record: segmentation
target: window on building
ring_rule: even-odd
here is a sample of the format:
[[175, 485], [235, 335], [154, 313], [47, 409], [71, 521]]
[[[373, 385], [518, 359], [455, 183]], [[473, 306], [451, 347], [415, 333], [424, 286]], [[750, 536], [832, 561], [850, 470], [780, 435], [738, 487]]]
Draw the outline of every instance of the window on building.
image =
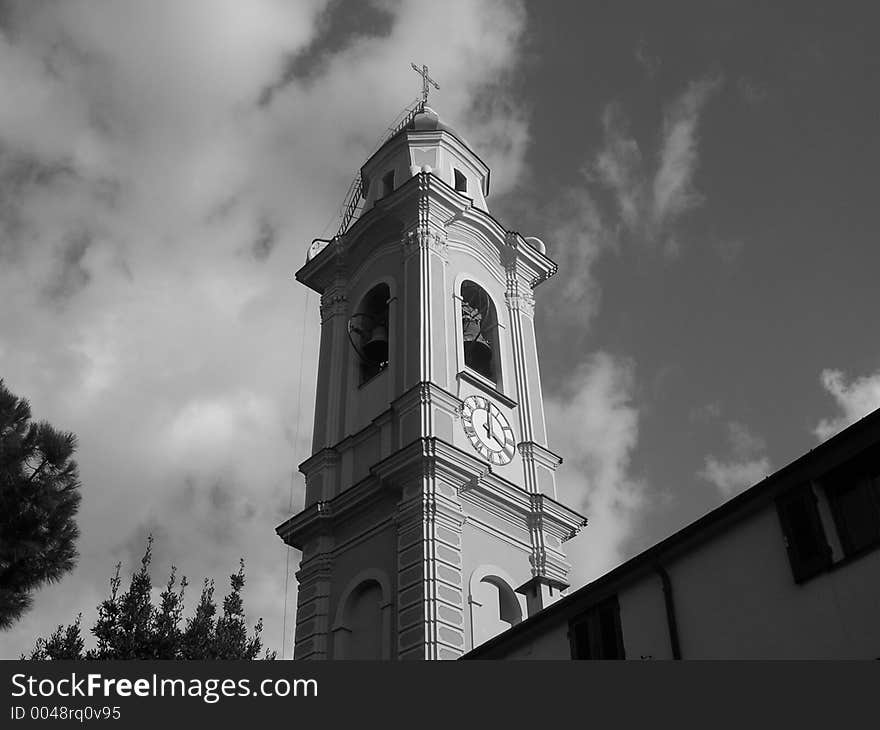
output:
[[359, 383], [363, 384], [387, 368], [389, 361], [389, 309], [390, 291], [387, 284], [379, 284], [369, 291], [362, 300], [356, 312], [349, 320], [348, 325], [349, 339], [358, 357], [360, 372]]
[[476, 372], [494, 382], [498, 383], [498, 369], [497, 319], [494, 305], [490, 297], [481, 287], [470, 281], [464, 281], [461, 288], [462, 308], [462, 329], [465, 365]]
[[824, 531], [818, 509], [816, 496], [809, 482], [777, 498], [777, 508], [784, 536], [789, 559], [795, 581], [802, 582], [827, 569], [831, 562], [831, 550]]
[[391, 194], [395, 188], [395, 174], [393, 169], [383, 176], [382, 181], [382, 195], [383, 197]]
[[587, 610], [570, 622], [569, 631], [572, 659], [583, 660], [602, 660], [625, 659], [619, 608], [617, 596], [612, 596]]
[[880, 545], [880, 447], [875, 447], [822, 479], [830, 505], [842, 547], [846, 556], [855, 554], [875, 545]]
[[467, 178], [463, 173], [456, 169], [454, 169], [454, 189], [459, 192], [463, 193], [467, 193]]

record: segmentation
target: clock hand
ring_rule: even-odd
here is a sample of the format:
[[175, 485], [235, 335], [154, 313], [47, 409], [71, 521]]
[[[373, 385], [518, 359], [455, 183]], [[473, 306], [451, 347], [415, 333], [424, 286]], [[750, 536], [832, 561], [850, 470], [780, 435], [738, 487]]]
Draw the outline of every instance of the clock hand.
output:
[[494, 419], [492, 411], [491, 403], [487, 412], [487, 433], [490, 439], [497, 441], [495, 436], [494, 423]]

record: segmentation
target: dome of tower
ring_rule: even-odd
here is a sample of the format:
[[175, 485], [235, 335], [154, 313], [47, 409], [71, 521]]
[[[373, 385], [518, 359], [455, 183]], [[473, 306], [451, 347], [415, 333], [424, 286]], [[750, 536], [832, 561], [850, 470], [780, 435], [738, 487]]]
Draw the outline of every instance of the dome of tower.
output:
[[359, 192], [363, 199], [362, 210], [368, 211], [380, 200], [387, 197], [414, 176], [427, 172], [442, 181], [478, 209], [488, 212], [486, 201], [489, 191], [489, 169], [468, 144], [452, 127], [442, 121], [435, 110], [425, 104], [408, 113], [404, 120], [393, 126], [391, 133], [361, 167]]
[[413, 119], [406, 125], [405, 129], [416, 131], [445, 131], [453, 135], [463, 142], [465, 145], [469, 146], [466, 140], [450, 126], [441, 120], [435, 110], [426, 105], [421, 111], [414, 115]]

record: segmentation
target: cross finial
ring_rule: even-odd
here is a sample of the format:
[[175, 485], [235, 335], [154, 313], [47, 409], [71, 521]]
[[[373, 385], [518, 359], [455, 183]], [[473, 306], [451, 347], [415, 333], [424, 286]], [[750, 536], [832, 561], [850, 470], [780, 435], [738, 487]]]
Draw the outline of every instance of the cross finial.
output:
[[427, 65], [417, 66], [414, 62], [410, 65], [422, 78], [422, 93], [421, 104], [423, 108], [427, 103], [430, 85], [439, 90], [439, 85], [428, 74], [428, 69]]

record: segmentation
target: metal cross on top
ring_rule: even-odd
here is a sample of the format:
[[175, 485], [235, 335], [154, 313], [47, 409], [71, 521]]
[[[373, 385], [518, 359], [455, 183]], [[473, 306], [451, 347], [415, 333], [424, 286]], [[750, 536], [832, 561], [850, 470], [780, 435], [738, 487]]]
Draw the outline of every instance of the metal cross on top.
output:
[[414, 63], [411, 63], [412, 68], [422, 77], [422, 94], [421, 105], [423, 106], [427, 103], [429, 91], [429, 85], [433, 85], [435, 89], [440, 89], [439, 85], [428, 74], [428, 69], [427, 65], [422, 65], [421, 68]]

